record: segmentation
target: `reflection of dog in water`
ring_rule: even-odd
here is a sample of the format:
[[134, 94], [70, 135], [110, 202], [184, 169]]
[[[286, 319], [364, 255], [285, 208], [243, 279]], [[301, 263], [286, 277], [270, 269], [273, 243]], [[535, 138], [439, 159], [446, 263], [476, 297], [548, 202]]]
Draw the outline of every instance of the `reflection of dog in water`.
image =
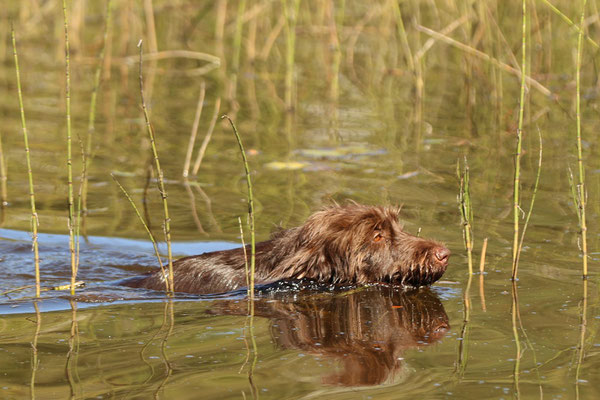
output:
[[[405, 350], [422, 347], [440, 341], [449, 328], [448, 318], [442, 304], [434, 293], [425, 288], [409, 291], [400, 291], [387, 287], [370, 287], [354, 292], [309, 295], [291, 300], [271, 300], [261, 299], [256, 301], [255, 312], [258, 316], [270, 318], [272, 335], [279, 347], [286, 349], [297, 349], [308, 353], [338, 360], [341, 364], [341, 370], [324, 378], [324, 383], [347, 386], [375, 385], [392, 381], [402, 370], [402, 356]], [[247, 313], [245, 302], [224, 301], [216, 303], [210, 313], [241, 315]]]

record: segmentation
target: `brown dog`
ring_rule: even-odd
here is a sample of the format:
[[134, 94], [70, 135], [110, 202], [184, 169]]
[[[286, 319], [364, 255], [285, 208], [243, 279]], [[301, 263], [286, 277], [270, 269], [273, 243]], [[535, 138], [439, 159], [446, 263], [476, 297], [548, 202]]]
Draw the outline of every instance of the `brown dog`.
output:
[[[332, 206], [315, 213], [301, 226], [276, 232], [269, 240], [256, 244], [256, 267], [255, 284], [266, 284], [282, 280], [309, 279], [322, 283], [349, 284], [387, 283], [415, 287], [429, 285], [440, 279], [447, 267], [450, 252], [443, 244], [411, 235], [403, 231], [399, 221], [399, 208], [354, 204]], [[244, 249], [239, 249], [212, 252], [180, 259], [174, 263], [174, 291], [202, 294], [226, 292], [246, 286]], [[124, 283], [128, 286], [160, 290], [164, 290], [164, 281], [161, 271], [156, 271], [146, 276], [132, 279]], [[247, 251], [250, 258], [249, 245]]]

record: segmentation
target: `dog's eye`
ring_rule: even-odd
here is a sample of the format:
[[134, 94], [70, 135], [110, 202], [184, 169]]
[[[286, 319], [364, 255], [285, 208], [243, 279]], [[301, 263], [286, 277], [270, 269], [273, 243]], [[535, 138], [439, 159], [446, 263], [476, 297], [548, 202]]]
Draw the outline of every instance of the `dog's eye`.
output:
[[379, 232], [375, 232], [375, 235], [373, 239], [374, 242], [380, 242], [383, 238], [382, 234]]

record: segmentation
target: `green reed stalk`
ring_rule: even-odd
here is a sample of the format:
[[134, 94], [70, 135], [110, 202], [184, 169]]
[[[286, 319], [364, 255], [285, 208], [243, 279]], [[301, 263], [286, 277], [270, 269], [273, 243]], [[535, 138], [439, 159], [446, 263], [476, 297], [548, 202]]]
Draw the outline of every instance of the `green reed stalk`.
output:
[[404, 50], [404, 56], [406, 59], [409, 70], [415, 72], [415, 64], [413, 58], [412, 51], [411, 51], [403, 21], [399, 3], [398, 1], [393, 1], [391, 2], [393, 9], [394, 15], [396, 19], [397, 23], [398, 36], [399, 36], [403, 50]]
[[220, 108], [221, 100], [222, 99], [218, 98], [215, 103], [215, 107], [207, 133], [201, 145], [196, 159], [193, 168], [192, 174], [197, 175], [205, 153], [207, 147], [210, 141], [215, 127], [219, 112]]
[[0, 131], [0, 209], [3, 209], [7, 204], [7, 170], [5, 158], [3, 151], [2, 142], [2, 136]]
[[238, 8], [236, 18], [236, 27], [233, 40], [232, 70], [232, 75], [230, 78], [230, 90], [228, 94], [231, 100], [235, 99], [237, 90], [237, 83], [240, 66], [241, 49], [243, 32], [243, 16], [245, 12], [246, 4], [246, 0], [240, 0], [238, 3]]
[[72, 141], [71, 118], [71, 102], [70, 79], [70, 56], [67, 11], [66, 0], [63, 0], [63, 14], [65, 38], [65, 75], [66, 79], [65, 88], [66, 100], [67, 148], [67, 165], [68, 203], [68, 219], [69, 241], [69, 247], [71, 262], [71, 295], [75, 295], [75, 286], [77, 271], [78, 267], [76, 263], [75, 251], [74, 224], [74, 205], [73, 182], [72, 159]]
[[583, 48], [583, 36], [585, 9], [587, 0], [583, 0], [582, 10], [580, 20], [580, 26], [578, 38], [576, 76], [576, 115], [577, 137], [577, 153], [579, 176], [577, 187], [577, 210], [581, 232], [582, 244], [581, 248], [583, 260], [583, 278], [587, 280], [588, 272], [588, 260], [587, 237], [586, 209], [587, 197], [585, 186], [585, 181], [581, 134], [581, 67]]
[[138, 218], [144, 227], [153, 245], [154, 251], [156, 256], [162, 273], [163, 279], [165, 283], [165, 290], [169, 292], [169, 285], [162, 261], [156, 241], [153, 235], [132, 198], [126, 190], [112, 173], [111, 176], [120, 189], [124, 194], [130, 203], [134, 210]]
[[183, 172], [182, 174], [184, 178], [188, 178], [189, 169], [198, 130], [203, 108], [205, 96], [205, 81], [202, 81], [195, 116], [193, 123], [185, 159]]
[[245, 268], [246, 284], [248, 288], [248, 295], [250, 295], [250, 278], [248, 261], [247, 252], [244, 236], [243, 225], [240, 217], [238, 217], [238, 220], [240, 232], [240, 238], [242, 246], [244, 257], [245, 264]]
[[251, 245], [250, 270], [250, 297], [252, 304], [254, 299], [255, 264], [255, 253], [256, 255], [255, 246], [255, 229], [254, 208], [254, 204], [252, 187], [250, 171], [248, 162], [242, 141], [237, 129], [234, 123], [229, 116], [223, 114], [222, 119], [227, 119], [231, 125], [237, 141], [242, 157], [244, 165], [247, 183], [248, 195], [249, 226], [250, 227]]
[[473, 242], [473, 235], [472, 231], [473, 215], [470, 193], [469, 169], [466, 157], [465, 156], [464, 161], [463, 169], [460, 168], [460, 162], [457, 162], [457, 175], [459, 179], [459, 191], [458, 200], [461, 219], [461, 223], [463, 227], [463, 238], [468, 257], [468, 265], [469, 275], [473, 274], [473, 262], [472, 258]]
[[300, 0], [294, 0], [293, 9], [289, 9], [287, 0], [282, 0], [285, 19], [286, 41], [286, 62], [285, 85], [285, 93], [284, 98], [286, 111], [291, 111], [293, 108], [293, 103], [294, 97], [293, 93], [295, 49], [296, 35], [296, 25], [300, 2]]
[[236, 18], [236, 27], [234, 37], [233, 47], [234, 51], [232, 61], [232, 69], [236, 75], [239, 71], [241, 50], [243, 27], [243, 16], [245, 12], [246, 4], [246, 0], [240, 0], [238, 4], [238, 8]]
[[522, 58], [520, 94], [518, 123], [514, 173], [513, 194], [513, 220], [514, 224], [513, 237], [512, 277], [512, 281], [517, 279], [517, 270], [519, 239], [519, 223], [520, 203], [519, 198], [521, 173], [520, 168], [522, 152], [522, 141], [523, 125], [525, 102], [525, 96], [527, 68], [526, 61], [527, 13], [526, 4], [527, 0], [522, 0]]
[[97, 97], [101, 79], [102, 68], [104, 63], [109, 30], [110, 30], [111, 22], [112, 0], [108, 0], [106, 7], [106, 19], [103, 37], [103, 45], [98, 56], [98, 64], [95, 71], [94, 78], [94, 82], [91, 96], [88, 122], [88, 126], [86, 142], [82, 180], [81, 196], [81, 207], [79, 211], [85, 215], [87, 211], [88, 174], [89, 168], [92, 158], [92, 147], [95, 128], [96, 111]]
[[600, 49], [600, 45], [587, 35], [583, 31], [583, 25], [578, 26], [567, 16], [563, 13], [556, 7], [547, 0], [541, 0], [545, 4], [556, 14], [572, 28], [578, 31], [578, 33], [583, 35], [588, 42], [590, 44], [597, 49]]
[[536, 175], [536, 179], [533, 190], [530, 205], [523, 227], [519, 244], [517, 254], [516, 264], [515, 266], [514, 275], [516, 276], [518, 272], [518, 265], [520, 258], [521, 253], [525, 235], [532, 213], [539, 184], [541, 173], [542, 160], [543, 152], [543, 146], [541, 134], [538, 129], [539, 139], [539, 149], [538, 166]]
[[11, 25], [11, 34], [16, 74], [18, 95], [22, 129], [24, 141], [29, 185], [29, 193], [32, 216], [32, 238], [34, 255], [35, 279], [36, 297], [40, 297], [40, 274], [39, 261], [38, 238], [38, 231], [39, 219], [36, 211], [34, 187], [33, 182], [33, 177], [28, 139], [23, 101], [19, 67], [15, 33], [14, 29]]
[[167, 245], [169, 274], [168, 278], [169, 284], [169, 291], [174, 293], [173, 257], [172, 256], [171, 240], [170, 221], [167, 198], [168, 196], [165, 187], [163, 175], [163, 170], [161, 169], [156, 144], [154, 131], [151, 124], [144, 97], [142, 65], [143, 49], [142, 42], [141, 39], [138, 45], [139, 49], [139, 79], [141, 102], [147, 130], [152, 148], [159, 185], [160, 194], [162, 199], [164, 212], [164, 232]]

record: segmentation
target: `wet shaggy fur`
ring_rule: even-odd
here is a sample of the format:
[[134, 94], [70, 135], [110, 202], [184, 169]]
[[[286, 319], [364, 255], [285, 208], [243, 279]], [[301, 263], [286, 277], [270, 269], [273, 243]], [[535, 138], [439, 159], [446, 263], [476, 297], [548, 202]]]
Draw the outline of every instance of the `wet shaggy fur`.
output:
[[[446, 269], [450, 252], [442, 244], [414, 236], [404, 231], [399, 221], [399, 207], [368, 206], [353, 203], [341, 206], [337, 205], [326, 208], [312, 215], [302, 226], [278, 231], [270, 239], [256, 245], [256, 271], [255, 280], [257, 284], [266, 284], [285, 279], [310, 279], [324, 283], [349, 284], [386, 283], [415, 287], [429, 285], [440, 279]], [[212, 252], [180, 259], [174, 263], [174, 277], [175, 291], [202, 294], [227, 292], [246, 286], [244, 249], [239, 249]], [[145, 276], [123, 283], [128, 286], [160, 290], [164, 290], [164, 280], [161, 272], [157, 271]], [[247, 250], [249, 258], [250, 250], [248, 245]]]

